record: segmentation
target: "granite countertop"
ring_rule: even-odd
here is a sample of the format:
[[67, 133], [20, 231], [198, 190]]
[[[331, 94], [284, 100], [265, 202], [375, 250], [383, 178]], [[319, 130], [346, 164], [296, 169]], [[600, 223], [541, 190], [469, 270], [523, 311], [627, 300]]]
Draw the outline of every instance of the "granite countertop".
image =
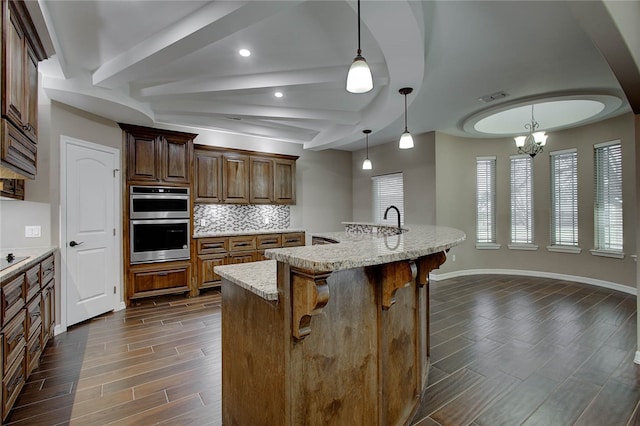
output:
[[301, 232], [307, 232], [303, 229], [296, 229], [288, 228], [286, 229], [272, 229], [258, 230], [236, 231], [215, 231], [197, 232], [193, 234], [193, 238], [221, 237], [225, 236], [248, 235], [276, 234], [286, 233]]
[[277, 282], [277, 262], [273, 260], [262, 261], [239, 264], [218, 266], [215, 267], [215, 272], [223, 278], [228, 280], [241, 287], [252, 292], [266, 300], [271, 301], [278, 301]]
[[457, 229], [447, 227], [427, 225], [404, 225], [403, 229], [407, 232], [397, 235], [385, 236], [374, 234], [362, 234], [350, 232], [332, 232], [312, 234], [314, 236], [338, 241], [338, 244], [330, 244], [265, 250], [265, 257], [286, 263], [299, 268], [315, 272], [327, 272], [374, 265], [415, 258], [443, 251], [463, 242], [466, 238], [465, 233]]
[[0, 282], [10, 277], [26, 271], [38, 263], [57, 250], [57, 247], [39, 247], [37, 248], [26, 248], [4, 249], [0, 252], [0, 256], [5, 257], [9, 253], [13, 253], [17, 257], [29, 256], [28, 258], [12, 266], [0, 271]]

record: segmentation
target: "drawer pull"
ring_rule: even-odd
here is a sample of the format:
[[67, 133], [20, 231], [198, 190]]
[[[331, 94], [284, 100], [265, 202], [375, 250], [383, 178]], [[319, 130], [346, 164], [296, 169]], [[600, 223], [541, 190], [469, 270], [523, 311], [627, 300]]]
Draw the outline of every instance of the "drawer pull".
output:
[[161, 272], [156, 274], [158, 275], [156, 276], [168, 276], [169, 274], [169, 272]]
[[241, 243], [236, 243], [235, 245], [240, 247], [243, 246], [247, 246], [251, 243], [243, 242]]

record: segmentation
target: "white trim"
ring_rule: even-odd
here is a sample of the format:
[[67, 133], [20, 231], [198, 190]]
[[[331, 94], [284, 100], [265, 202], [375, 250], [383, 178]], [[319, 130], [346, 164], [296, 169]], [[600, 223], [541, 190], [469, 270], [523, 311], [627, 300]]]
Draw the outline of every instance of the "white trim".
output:
[[613, 140], [611, 141], [594, 144], [594, 149], [606, 147], [608, 146], [621, 145], [621, 141], [619, 140]]
[[480, 160], [497, 160], [497, 156], [479, 156], [475, 158], [477, 161]]
[[634, 363], [639, 364], [640, 364], [640, 351], [636, 351], [634, 359]]
[[534, 251], [539, 249], [538, 245], [532, 244], [519, 243], [516, 243], [512, 244], [508, 244], [508, 248], [512, 250], [525, 250]]
[[510, 155], [510, 159], [530, 158], [531, 158], [529, 154], [513, 154], [515, 155]]
[[623, 252], [612, 251], [608, 250], [595, 249], [591, 249], [590, 251], [592, 255], [597, 256], [622, 259], [626, 256]]
[[508, 269], [471, 269], [469, 270], [463, 270], [444, 273], [437, 273], [431, 272], [428, 278], [438, 281], [463, 276], [488, 274], [525, 276], [556, 279], [561, 280], [570, 281], [612, 289], [618, 291], [637, 296], [637, 288], [607, 281], [587, 277], [548, 272]]
[[[66, 215], [65, 205], [67, 198], [66, 190], [67, 168], [67, 160], [66, 156], [67, 146], [72, 144], [112, 154], [114, 158], [114, 169], [121, 171], [121, 154], [120, 149], [94, 143], [70, 137], [65, 135], [60, 135], [60, 169], [59, 186], [60, 190], [59, 241], [61, 265], [66, 265], [67, 260], [66, 251], [66, 236], [67, 228], [65, 219]], [[115, 280], [116, 292], [114, 298], [113, 311], [119, 310], [123, 299], [123, 277], [121, 257], [122, 237], [122, 214], [121, 200], [122, 196], [120, 174], [116, 172], [117, 178], [113, 178], [114, 204], [114, 226], [116, 230], [114, 256], [117, 269]], [[66, 268], [62, 266], [60, 273], [61, 278], [59, 299], [60, 303], [60, 323], [54, 327], [54, 335], [66, 332], [68, 323], [67, 314], [67, 277]]]
[[567, 253], [574, 254], [580, 254], [582, 249], [581, 248], [576, 246], [560, 245], [553, 245], [551, 246], [547, 246], [547, 250], [551, 252]]
[[497, 250], [501, 248], [501, 246], [500, 244], [492, 243], [476, 243], [476, 249], [481, 250]]
[[550, 156], [567, 154], [572, 153], [577, 153], [577, 149], [575, 148], [571, 148], [569, 149], [553, 151], [549, 152], [549, 154]]
[[114, 312], [120, 311], [121, 310], [126, 309], [126, 305], [124, 301], [120, 301], [120, 302], [116, 308], [114, 308]]

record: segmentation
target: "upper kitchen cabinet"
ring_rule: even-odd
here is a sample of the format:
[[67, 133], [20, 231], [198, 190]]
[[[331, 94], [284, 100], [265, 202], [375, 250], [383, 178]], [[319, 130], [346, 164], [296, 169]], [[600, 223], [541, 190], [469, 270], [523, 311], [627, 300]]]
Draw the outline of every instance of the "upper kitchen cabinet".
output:
[[200, 203], [253, 204], [295, 204], [295, 162], [298, 157], [283, 155], [197, 145], [195, 152], [195, 202]]
[[123, 130], [126, 149], [127, 179], [130, 183], [143, 184], [189, 185], [191, 181], [190, 172], [192, 167], [193, 139], [198, 135], [192, 134], [123, 124], [119, 124]]
[[30, 16], [23, 2], [2, 0], [2, 103], [1, 107], [2, 121], [2, 140], [0, 177], [11, 178], [34, 178], [36, 173], [37, 145], [38, 63], [46, 58], [46, 52], [38, 36]]
[[250, 160], [249, 156], [233, 153], [225, 153], [223, 156], [223, 178], [222, 182], [223, 188], [223, 202], [235, 204], [248, 204], [250, 200], [250, 187], [249, 180]]

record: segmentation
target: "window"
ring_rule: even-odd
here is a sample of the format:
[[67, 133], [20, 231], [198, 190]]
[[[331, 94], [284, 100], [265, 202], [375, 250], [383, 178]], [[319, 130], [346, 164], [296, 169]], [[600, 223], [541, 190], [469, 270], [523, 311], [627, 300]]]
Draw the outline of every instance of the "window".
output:
[[477, 223], [476, 248], [498, 248], [496, 241], [496, 157], [479, 157], [476, 159], [477, 173], [477, 197], [476, 201], [477, 215]]
[[551, 233], [550, 238], [552, 246], [550, 250], [555, 246], [566, 246], [567, 250], [557, 249], [562, 251], [579, 252], [577, 248], [578, 242], [578, 209], [577, 199], [578, 195], [577, 186], [577, 153], [575, 149], [559, 151], [550, 153], [551, 163], [551, 190], [552, 194], [551, 207]]
[[374, 223], [382, 223], [397, 226], [397, 218], [395, 212], [390, 213], [387, 220], [384, 220], [384, 213], [387, 208], [392, 205], [396, 206], [399, 210], [401, 223], [404, 223], [404, 202], [403, 179], [403, 173], [397, 173], [372, 177], [373, 197], [373, 219]]
[[595, 145], [594, 151], [595, 184], [594, 209], [595, 231], [595, 246], [596, 250], [623, 252], [623, 216], [622, 183], [622, 152], [620, 142], [616, 141]]
[[525, 155], [511, 156], [511, 244], [533, 244], [533, 164], [532, 157]]

